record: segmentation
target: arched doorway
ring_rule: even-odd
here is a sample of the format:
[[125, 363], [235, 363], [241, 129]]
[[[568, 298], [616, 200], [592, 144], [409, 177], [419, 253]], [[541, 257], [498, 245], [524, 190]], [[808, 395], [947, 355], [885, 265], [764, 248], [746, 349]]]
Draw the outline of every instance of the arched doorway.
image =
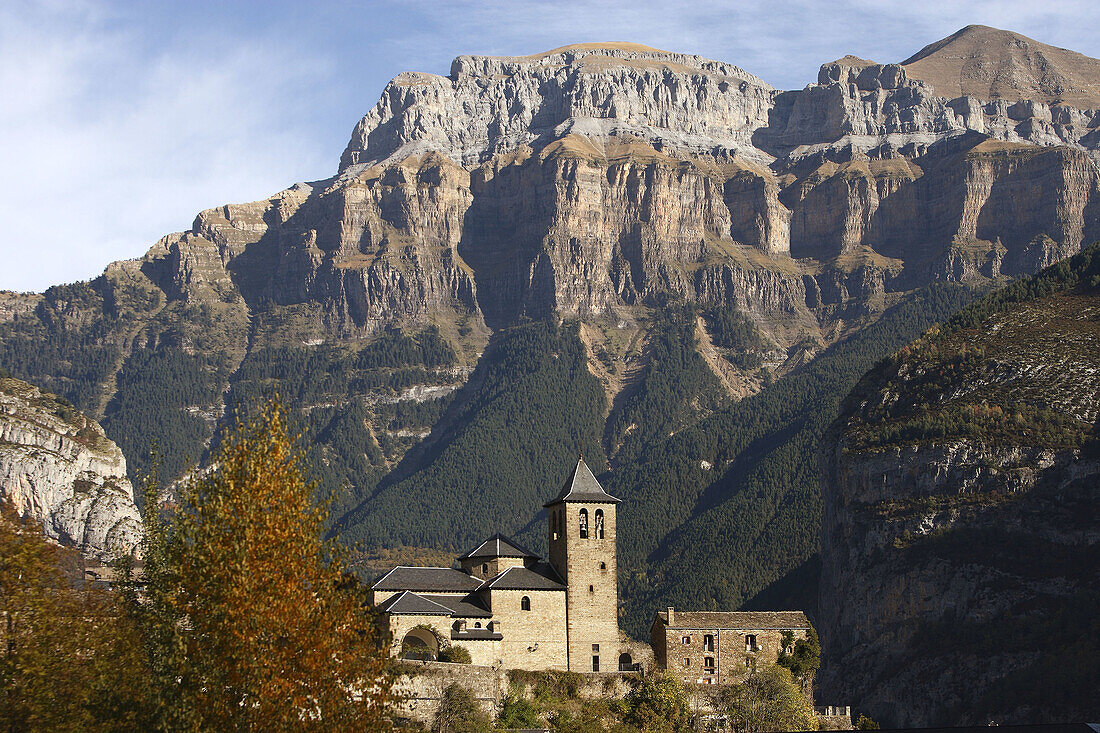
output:
[[634, 671], [634, 667], [632, 657], [629, 653], [623, 652], [619, 657], [619, 671], [621, 672]]
[[439, 645], [437, 638], [428, 628], [414, 628], [408, 632], [402, 640], [400, 657], [404, 659], [434, 661], [438, 659]]

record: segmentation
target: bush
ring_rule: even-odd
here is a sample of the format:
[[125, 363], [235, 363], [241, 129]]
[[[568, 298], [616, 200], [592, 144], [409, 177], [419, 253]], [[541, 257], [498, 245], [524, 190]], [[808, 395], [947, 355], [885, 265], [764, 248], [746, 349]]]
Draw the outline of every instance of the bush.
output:
[[481, 708], [471, 692], [455, 683], [451, 683], [444, 691], [431, 729], [433, 733], [488, 733], [493, 729], [489, 717]]
[[439, 661], [444, 662], [467, 664], [472, 664], [471, 654], [465, 647], [452, 645], [446, 647], [441, 649], [439, 656]]

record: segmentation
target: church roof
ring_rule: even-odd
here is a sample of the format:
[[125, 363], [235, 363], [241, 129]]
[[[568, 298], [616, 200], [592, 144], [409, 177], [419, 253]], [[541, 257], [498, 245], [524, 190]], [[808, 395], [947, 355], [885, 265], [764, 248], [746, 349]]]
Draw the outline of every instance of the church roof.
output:
[[378, 606], [379, 610], [392, 614], [429, 615], [452, 616], [452, 609], [410, 591], [405, 591], [388, 599]]
[[557, 497], [543, 505], [547, 507], [564, 502], [607, 503], [620, 503], [619, 499], [607, 494], [597, 480], [583, 459], [579, 459], [577, 465], [563, 486]]
[[810, 629], [810, 622], [803, 611], [746, 611], [734, 612], [712, 611], [682, 611], [674, 609], [673, 624], [668, 624], [668, 611], [659, 611], [656, 618], [669, 629], [697, 630], [702, 629], [763, 630]]
[[501, 534], [497, 533], [483, 542], [478, 546], [458, 558], [459, 560], [481, 558], [511, 557], [516, 558], [534, 558], [538, 556], [523, 548], [509, 538]]
[[429, 592], [470, 592], [480, 587], [480, 581], [464, 572], [450, 568], [398, 566], [377, 580], [370, 588], [377, 591], [398, 591], [403, 590]]
[[566, 586], [551, 564], [544, 562], [538, 562], [529, 567], [513, 567], [508, 569], [491, 579], [485, 581], [482, 585], [481, 589], [500, 590], [564, 590]]

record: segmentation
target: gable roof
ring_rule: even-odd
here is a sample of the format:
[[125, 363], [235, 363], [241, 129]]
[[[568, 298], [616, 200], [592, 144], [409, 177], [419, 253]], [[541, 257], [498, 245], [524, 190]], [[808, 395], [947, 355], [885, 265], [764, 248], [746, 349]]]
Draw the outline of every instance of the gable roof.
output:
[[405, 591], [388, 599], [378, 606], [379, 610], [392, 614], [429, 615], [451, 616], [453, 610], [434, 601], [409, 591]]
[[452, 618], [491, 618], [493, 614], [486, 608], [482, 600], [476, 594], [471, 594], [464, 597], [419, 594], [424, 598], [450, 609]]
[[579, 459], [577, 464], [556, 498], [543, 505], [549, 507], [557, 503], [568, 502], [605, 503], [620, 503], [619, 499], [607, 494], [597, 480], [583, 459]]
[[765, 630], [808, 629], [812, 626], [803, 611], [742, 611], [738, 612], [706, 611], [695, 612], [674, 610], [674, 624], [668, 625], [668, 611], [659, 611], [656, 615], [658, 620], [668, 629], [720, 629], [743, 630]]
[[545, 562], [538, 562], [529, 567], [513, 567], [508, 569], [491, 579], [485, 581], [482, 585], [481, 589], [498, 590], [565, 590], [566, 586], [552, 566]]
[[470, 592], [477, 589], [482, 584], [479, 580], [461, 571], [450, 568], [397, 566], [375, 582], [370, 588], [377, 591], [398, 591], [402, 590], [436, 592]]
[[523, 548], [509, 538], [498, 532], [473, 549], [458, 558], [459, 560], [479, 558], [496, 558], [503, 557], [526, 558], [537, 558], [535, 554]]

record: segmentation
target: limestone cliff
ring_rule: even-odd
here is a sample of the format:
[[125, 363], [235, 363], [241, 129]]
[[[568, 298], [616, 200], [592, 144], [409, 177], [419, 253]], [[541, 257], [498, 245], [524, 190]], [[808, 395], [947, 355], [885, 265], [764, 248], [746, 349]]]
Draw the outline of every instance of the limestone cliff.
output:
[[28, 516], [41, 523], [46, 534], [61, 543], [75, 547], [89, 557], [104, 561], [135, 552], [142, 535], [142, 525], [126, 470], [126, 461], [118, 447], [106, 438], [101, 427], [60, 399], [19, 380], [0, 377], [0, 498], [10, 503], [21, 516]]
[[870, 372], [849, 397], [824, 443], [822, 467], [823, 519], [820, 622], [827, 659], [824, 689], [869, 710], [873, 717], [893, 726], [1052, 722], [1094, 718], [1099, 712], [1100, 683], [1094, 663], [1100, 607], [1100, 528], [1095, 511], [1100, 497], [1100, 375], [1100, 244], [963, 311], [942, 329], [935, 329]]

